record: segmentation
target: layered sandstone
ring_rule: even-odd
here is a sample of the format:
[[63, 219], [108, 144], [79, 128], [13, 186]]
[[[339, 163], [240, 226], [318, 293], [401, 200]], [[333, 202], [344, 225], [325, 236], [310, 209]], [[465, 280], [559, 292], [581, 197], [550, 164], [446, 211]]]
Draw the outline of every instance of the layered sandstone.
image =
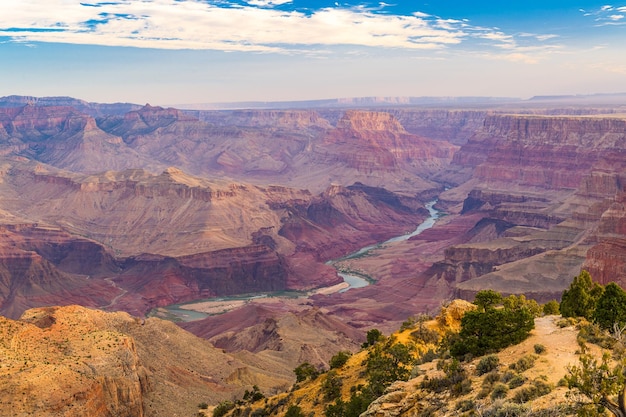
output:
[[337, 124], [336, 128], [330, 132], [326, 138], [324, 143], [334, 145], [339, 152], [337, 156], [343, 160], [348, 166], [361, 170], [392, 170], [403, 167], [418, 172], [424, 172], [428, 167], [437, 166], [444, 166], [451, 159], [456, 147], [447, 143], [437, 142], [414, 135], [408, 133], [395, 117], [389, 113], [381, 112], [347, 110]]
[[485, 184], [514, 184], [521, 187], [535, 187], [552, 190], [577, 189], [583, 177], [593, 169], [607, 169], [618, 171], [624, 168], [625, 161], [621, 155], [626, 139], [626, 120], [617, 118], [593, 117], [563, 117], [504, 115], [494, 115], [486, 118], [483, 126], [454, 157], [453, 164], [474, 168], [473, 177]]
[[464, 145], [473, 134], [481, 128], [485, 119], [491, 112], [489, 111], [478, 110], [418, 109], [394, 109], [388, 111], [396, 117], [401, 124], [405, 127], [407, 131], [420, 136], [440, 140], [444, 140], [457, 145]]
[[94, 118], [78, 111], [72, 107], [49, 106], [45, 107], [27, 105], [23, 107], [0, 108], [0, 138], [4, 139], [0, 151], [4, 155], [14, 155], [51, 164], [61, 168], [90, 173], [113, 169], [123, 169], [138, 165], [145, 168], [154, 169], [160, 165], [138, 154], [123, 143], [121, 138], [104, 132], [98, 127]]

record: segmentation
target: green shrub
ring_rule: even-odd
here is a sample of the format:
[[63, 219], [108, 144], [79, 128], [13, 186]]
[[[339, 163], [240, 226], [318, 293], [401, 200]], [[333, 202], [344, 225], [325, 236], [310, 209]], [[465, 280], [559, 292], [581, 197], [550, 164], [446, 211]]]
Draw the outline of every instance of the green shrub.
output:
[[199, 410], [200, 409], [206, 409], [208, 408], [208, 404], [205, 402], [203, 402], [198, 405]]
[[362, 348], [366, 348], [375, 345], [376, 343], [384, 338], [383, 334], [377, 329], [371, 329], [367, 332], [366, 336], [366, 340], [367, 341], [362, 344]]
[[250, 417], [269, 417], [270, 414], [269, 413], [265, 408], [259, 408], [255, 410], [250, 414]]
[[507, 371], [503, 373], [500, 380], [504, 383], [507, 383], [516, 376], [518, 375], [518, 374], [510, 370], [507, 370]]
[[325, 400], [329, 401], [337, 399], [341, 396], [341, 390], [343, 382], [335, 370], [330, 370], [327, 374], [321, 386], [321, 390], [324, 395]]
[[304, 362], [294, 369], [294, 374], [295, 372], [297, 382], [301, 382], [307, 379], [311, 379], [312, 380], [316, 379], [319, 374], [319, 372], [314, 366], [307, 362]]
[[471, 391], [471, 381], [467, 377], [467, 372], [463, 366], [455, 359], [451, 361], [445, 361], [443, 360], [438, 363], [438, 369], [444, 370], [445, 376], [442, 377], [426, 378], [421, 382], [421, 388], [432, 392], [439, 393], [448, 390], [454, 395], [462, 395]]
[[324, 413], [325, 417], [344, 417], [345, 409], [345, 403], [340, 399], [338, 399], [334, 404], [330, 404], [325, 407]]
[[376, 397], [380, 396], [389, 385], [394, 382], [400, 380], [408, 380], [414, 365], [414, 361], [412, 355], [412, 347], [401, 343], [395, 343], [394, 339], [390, 338], [383, 343], [378, 343], [371, 349], [365, 362], [366, 368], [366, 377], [371, 390]]
[[451, 385], [450, 391], [453, 396], [461, 396], [467, 394], [469, 394], [472, 390], [471, 380], [469, 379], [463, 379]]
[[463, 400], [459, 401], [456, 405], [456, 410], [460, 411], [461, 412], [465, 412], [470, 411], [475, 409], [476, 405], [475, 401], [470, 399], [466, 400]]
[[252, 403], [260, 400], [266, 397], [260, 392], [258, 385], [253, 385], [253, 387], [252, 391], [245, 390], [245, 392], [243, 396], [243, 400]]
[[556, 324], [559, 328], [563, 328], [572, 326], [576, 325], [578, 321], [576, 318], [568, 317], [566, 318], [562, 318], [556, 322]]
[[494, 385], [491, 395], [492, 400], [503, 398], [507, 395], [509, 388], [508, 386], [502, 383], [498, 383]]
[[521, 375], [517, 374], [507, 382], [510, 389], [513, 389], [521, 386], [526, 382], [526, 378]]
[[515, 370], [520, 373], [532, 368], [534, 366], [536, 358], [535, 355], [527, 355], [517, 360], [519, 361], [515, 363], [510, 365], [509, 368]]
[[552, 387], [547, 383], [541, 380], [537, 379], [532, 382], [532, 385], [522, 388], [516, 392], [512, 399], [516, 403], [525, 403], [547, 394], [552, 391]]
[[577, 338], [579, 344], [585, 342], [596, 344], [606, 349], [612, 349], [617, 341], [612, 337], [605, 331], [601, 329], [598, 325], [590, 323], [581, 323], [579, 326], [579, 332]]
[[482, 387], [480, 391], [476, 394], [476, 399], [479, 400], [483, 399], [487, 397], [488, 397], [491, 392], [491, 386], [486, 386], [488, 387]]
[[602, 329], [611, 330], [616, 322], [622, 328], [626, 323], [626, 292], [619, 286], [616, 283], [612, 282], [605, 287], [604, 291], [598, 300], [596, 304], [595, 310], [592, 315], [593, 321], [597, 323]]
[[560, 313], [559, 308], [559, 304], [560, 303], [555, 300], [551, 300], [543, 305], [543, 314], [546, 315], [557, 315]]
[[222, 417], [235, 407], [235, 404], [230, 401], [226, 400], [221, 402], [217, 405], [213, 411], [213, 417]]
[[439, 357], [439, 356], [433, 349], [429, 349], [424, 353], [422, 354], [416, 362], [419, 364], [422, 364], [430, 362]]
[[541, 354], [545, 352], [546, 350], [546, 349], [545, 345], [541, 344], [535, 344], [534, 346], [534, 350], [536, 354]]
[[420, 322], [416, 330], [412, 331], [409, 335], [418, 342], [422, 342], [424, 344], [437, 344], [440, 338], [439, 333], [426, 327], [423, 323]]
[[478, 363], [476, 367], [476, 374], [479, 376], [485, 374], [494, 370], [499, 366], [499, 360], [498, 356], [494, 355], [490, 355], [482, 358]]
[[300, 407], [296, 405], [291, 405], [287, 411], [285, 415], [285, 417], [305, 417], [305, 416]]
[[401, 324], [400, 331], [404, 331], [408, 329], [413, 328], [417, 322], [417, 320], [413, 316], [409, 317]]
[[469, 354], [476, 356], [500, 350], [508, 346], [519, 343], [528, 337], [529, 333], [534, 327], [534, 316], [527, 307], [515, 308], [495, 308], [494, 304], [497, 300], [496, 294], [479, 292], [475, 302], [480, 308], [476, 310], [466, 312], [461, 320], [461, 330], [451, 343], [450, 350], [451, 355], [458, 358], [465, 357]]
[[510, 403], [511, 402], [503, 402], [499, 400], [495, 402], [492, 406], [484, 411], [482, 415], [484, 417], [520, 417], [527, 416], [529, 411], [527, 407], [523, 405]]
[[333, 356], [330, 360], [329, 365], [330, 365], [330, 369], [340, 368], [347, 362], [351, 355], [351, 353], [347, 351], [339, 351], [338, 353]]
[[483, 386], [492, 386], [494, 383], [499, 382], [501, 377], [498, 371], [493, 371], [487, 374], [486, 374], [483, 380]]

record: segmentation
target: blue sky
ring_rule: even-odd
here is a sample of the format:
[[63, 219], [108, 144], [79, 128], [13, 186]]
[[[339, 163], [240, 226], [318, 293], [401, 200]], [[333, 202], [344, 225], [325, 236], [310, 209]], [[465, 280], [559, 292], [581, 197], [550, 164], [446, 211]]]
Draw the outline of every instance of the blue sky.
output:
[[587, 1], [449, 1], [341, 2], [318, 0], [3, 0], [0, 4], [0, 96], [12, 94], [41, 96], [64, 95], [100, 102], [125, 101], [163, 105], [209, 102], [291, 100], [377, 96], [501, 96], [526, 98], [536, 95], [626, 92], [626, 2], [613, 4]]

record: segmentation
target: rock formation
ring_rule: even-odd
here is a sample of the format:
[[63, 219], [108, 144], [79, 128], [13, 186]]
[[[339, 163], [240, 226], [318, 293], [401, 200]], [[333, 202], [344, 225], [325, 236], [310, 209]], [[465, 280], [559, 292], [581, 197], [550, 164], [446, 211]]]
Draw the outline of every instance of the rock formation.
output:
[[245, 371], [264, 390], [286, 386], [292, 377], [258, 369], [228, 355], [172, 324], [155, 318], [144, 320], [132, 317], [125, 313], [107, 313], [76, 306], [39, 308], [26, 311], [20, 320], [11, 320], [0, 317], [0, 350], [3, 360], [0, 376], [0, 399], [2, 414], [18, 416], [33, 414], [40, 416], [170, 416], [180, 413], [191, 415], [197, 408], [197, 404], [204, 401], [215, 402], [241, 393], [248, 384], [232, 377], [236, 370]]

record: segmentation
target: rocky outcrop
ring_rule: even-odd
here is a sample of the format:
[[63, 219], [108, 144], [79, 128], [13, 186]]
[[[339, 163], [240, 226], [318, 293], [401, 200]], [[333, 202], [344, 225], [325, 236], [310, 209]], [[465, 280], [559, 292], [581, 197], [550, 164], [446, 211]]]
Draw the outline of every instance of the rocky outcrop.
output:
[[9, 379], [2, 379], [2, 410], [13, 415], [25, 415], [29, 414], [74, 416], [85, 415], [120, 416], [145, 416], [143, 400], [145, 393], [149, 390], [148, 371], [140, 362], [134, 340], [128, 336], [104, 328], [99, 332], [90, 329], [92, 341], [79, 343], [80, 332], [62, 331], [76, 324], [77, 315], [86, 314], [80, 320], [82, 326], [97, 326], [96, 322], [89, 320], [95, 313], [85, 314], [85, 308], [67, 307], [60, 312], [53, 308], [46, 308], [28, 311], [21, 321], [14, 322], [0, 317], [3, 340], [12, 342], [2, 346], [3, 356], [7, 362]]
[[200, 402], [215, 403], [235, 395], [241, 395], [244, 388], [249, 386], [230, 378], [234, 368], [246, 372], [263, 391], [285, 385], [291, 380], [278, 372], [264, 371], [238, 360], [172, 324], [155, 318], [143, 320], [132, 317], [125, 313], [108, 313], [76, 306], [39, 308], [26, 311], [20, 320], [10, 320], [0, 316], [0, 352], [3, 358], [3, 368], [0, 374], [0, 413], [8, 415], [69, 416], [96, 415], [100, 416], [141, 417], [171, 416], [181, 413], [188, 415], [195, 413]]

